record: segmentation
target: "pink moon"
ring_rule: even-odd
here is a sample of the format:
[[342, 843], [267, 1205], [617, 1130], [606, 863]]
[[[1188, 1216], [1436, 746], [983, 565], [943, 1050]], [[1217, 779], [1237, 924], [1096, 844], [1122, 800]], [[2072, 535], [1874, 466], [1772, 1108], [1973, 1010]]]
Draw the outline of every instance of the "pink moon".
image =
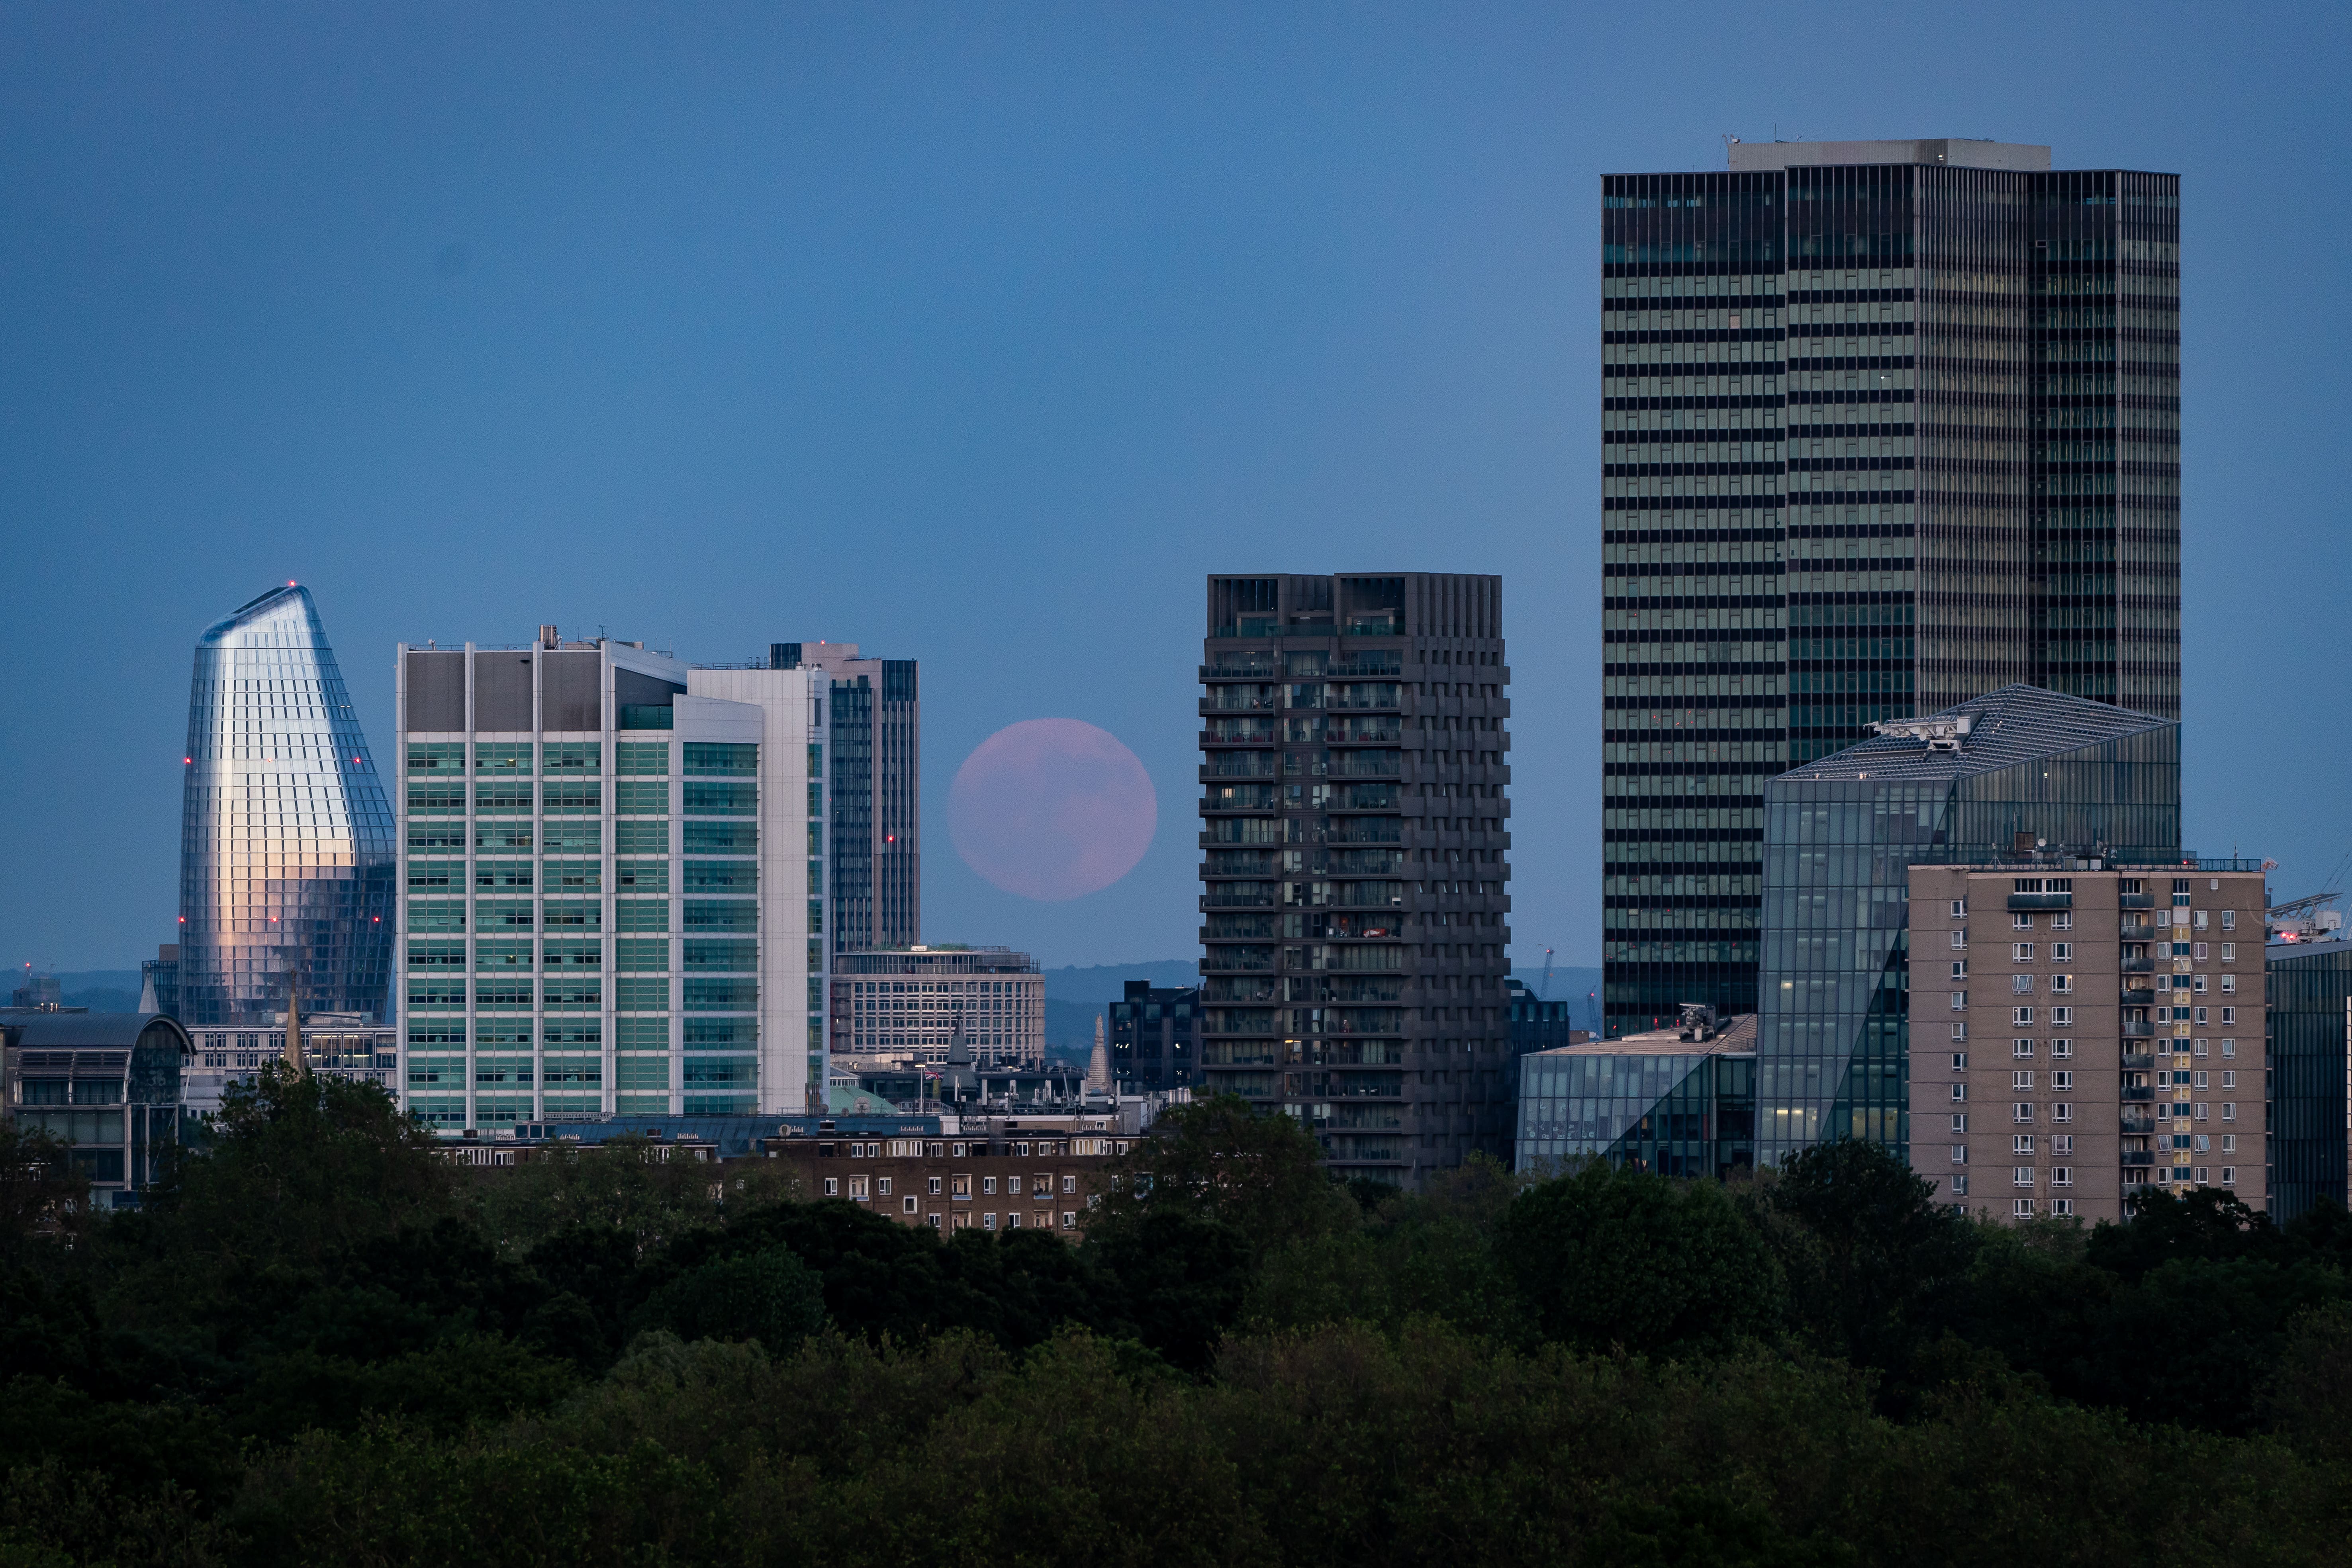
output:
[[1139, 861], [1155, 836], [1157, 796], [1143, 765], [1132, 752], [1106, 731], [1080, 721], [1055, 718], [1024, 721], [992, 734], [965, 760], [953, 780], [949, 805], [951, 837], [959, 855], [977, 874], [1002, 890], [1040, 901], [1066, 901], [1099, 890], [1120, 879]]

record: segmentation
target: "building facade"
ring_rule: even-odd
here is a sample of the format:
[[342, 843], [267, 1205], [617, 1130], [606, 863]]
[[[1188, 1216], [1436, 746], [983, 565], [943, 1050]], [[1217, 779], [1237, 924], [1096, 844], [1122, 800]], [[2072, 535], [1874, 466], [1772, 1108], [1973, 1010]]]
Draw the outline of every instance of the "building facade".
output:
[[1909, 942], [1908, 871], [1916, 864], [2037, 864], [2037, 858], [2149, 864], [2180, 861], [2179, 727], [2174, 721], [2018, 684], [1919, 720], [1884, 721], [1875, 738], [1777, 776], [1767, 784], [1763, 852], [1765, 896], [1758, 1091], [1759, 1163], [1772, 1163], [1817, 1141], [1853, 1135], [1903, 1152], [1908, 1139], [1908, 1015], [1916, 983]]
[[310, 595], [291, 583], [253, 599], [205, 630], [195, 650], [185, 752], [180, 879], [178, 1016], [192, 1027], [258, 1026], [287, 1009], [289, 990], [299, 990], [304, 1006], [383, 1017], [387, 1004], [395, 908], [394, 819]]
[[2268, 1113], [2270, 1169], [2267, 1184], [2272, 1216], [2284, 1223], [2326, 1202], [2347, 1202], [2347, 1118], [2352, 1116], [2352, 943], [2332, 935], [2317, 942], [2274, 942], [2266, 948], [2269, 1095]]
[[822, 884], [826, 679], [812, 671], [686, 665], [665, 654], [611, 640], [564, 642], [550, 626], [530, 645], [399, 647], [397, 667], [405, 784], [400, 805], [401, 1058], [404, 1102], [433, 1126], [452, 1131], [601, 1116], [777, 1114], [824, 1103], [826, 1041]]
[[1728, 1021], [1727, 1028], [1674, 1026], [1612, 1040], [1552, 1047], [1521, 1058], [1514, 1169], [1522, 1173], [1553, 1173], [1591, 1158], [1666, 1176], [1729, 1178], [1754, 1169], [1756, 1147], [1756, 1017], [1751, 1013]]
[[920, 938], [919, 688], [918, 662], [860, 657], [857, 645], [820, 642], [772, 644], [771, 667], [822, 670], [829, 679], [829, 816], [826, 826], [826, 898], [831, 946], [835, 952], [914, 946]]
[[1299, 1118], [1318, 1132], [1336, 1170], [1410, 1184], [1476, 1151], [1507, 1154], [1510, 1048], [1505, 987], [1508, 928], [1507, 681], [1498, 577], [1458, 574], [1210, 576], [1202, 675], [1202, 1079], [1207, 1093], [1229, 1092]]
[[1730, 144], [1726, 172], [1608, 175], [1602, 179], [1604, 818], [1604, 1007], [1610, 1034], [1654, 1027], [1688, 1000], [1739, 1014], [1758, 1007], [1765, 781], [1861, 740], [1872, 721], [1927, 713], [2021, 681], [2167, 718], [2179, 717], [2179, 176], [2119, 170], [2053, 171], [2047, 147], [1927, 141]]
[[1147, 981], [1126, 981], [1124, 1000], [1108, 1004], [1107, 1043], [1111, 1080], [1117, 1094], [1150, 1093], [1193, 1087], [1198, 1083], [1200, 988], [1155, 987]]
[[2046, 855], [2002, 865], [1915, 865], [1909, 869], [1908, 945], [1913, 955], [1909, 1067], [1911, 1165], [1946, 1201], [2004, 1221], [2055, 1215], [2115, 1223], [2136, 1190], [2219, 1187], [2259, 1211], [2267, 1207], [2265, 1097], [2268, 1071], [2262, 961], [2265, 890], [2263, 871], [2172, 857], [2158, 864]]
[[1131, 1146], [1108, 1115], [1045, 1119], [962, 1119], [958, 1131], [943, 1135], [858, 1138], [831, 1131], [764, 1140], [767, 1156], [790, 1163], [808, 1201], [842, 1201], [909, 1226], [994, 1232], [1031, 1229], [1079, 1240], [1106, 1167]]
[[[398, 1101], [403, 1092], [397, 1026], [358, 1015], [304, 1014], [299, 1027], [306, 1068], [320, 1077], [374, 1084]], [[218, 1114], [232, 1086], [250, 1084], [266, 1066], [284, 1062], [286, 1043], [282, 1017], [275, 1026], [237, 1030], [202, 1030], [191, 1036], [192, 1052], [183, 1080], [182, 1104], [189, 1114], [204, 1121]]]
[[155, 1013], [112, 1014], [14, 1010], [0, 1013], [0, 1102], [21, 1132], [45, 1132], [68, 1146], [73, 1169], [90, 1183], [93, 1208], [137, 1207], [142, 1191], [155, 1179], [163, 1152], [181, 1139], [183, 1074], [190, 1056], [189, 1037], [177, 1021]]
[[1044, 980], [1035, 958], [1002, 947], [941, 945], [837, 953], [833, 982], [833, 1050], [839, 1056], [872, 1065], [945, 1065], [960, 1033], [976, 1067], [992, 1068], [1041, 1069], [1045, 1053]]

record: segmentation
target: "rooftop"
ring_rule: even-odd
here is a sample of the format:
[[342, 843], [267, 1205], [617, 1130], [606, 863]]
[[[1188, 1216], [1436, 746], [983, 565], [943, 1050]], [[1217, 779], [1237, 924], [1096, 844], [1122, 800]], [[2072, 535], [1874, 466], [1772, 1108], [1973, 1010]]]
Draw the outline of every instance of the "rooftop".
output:
[[1715, 1038], [1703, 1042], [1684, 1038], [1679, 1027], [1668, 1027], [1615, 1038], [1559, 1047], [1531, 1055], [1548, 1058], [1614, 1056], [1642, 1056], [1707, 1055], [1754, 1052], [1758, 1035], [1758, 1016], [1752, 1013], [1736, 1016], [1724, 1022]]
[[1960, 167], [2021, 172], [2046, 172], [2052, 168], [2052, 150], [2048, 145], [2007, 143], [1978, 139], [1927, 139], [1843, 142], [1775, 142], [1754, 143], [1731, 141], [1727, 145], [1727, 167], [1734, 171], [1778, 170], [1796, 166], [1905, 164]]
[[[2062, 754], [2133, 734], [2176, 726], [2172, 721], [2020, 683], [2013, 684], [1942, 710], [1930, 718], [1968, 721], [1967, 732], [1948, 750], [1909, 733], [1885, 733], [1778, 775], [1773, 784], [1885, 779], [1905, 781], [1944, 781], [1996, 771], [2035, 759]], [[1905, 721], [1906, 727], [1924, 727], [1919, 721]]]

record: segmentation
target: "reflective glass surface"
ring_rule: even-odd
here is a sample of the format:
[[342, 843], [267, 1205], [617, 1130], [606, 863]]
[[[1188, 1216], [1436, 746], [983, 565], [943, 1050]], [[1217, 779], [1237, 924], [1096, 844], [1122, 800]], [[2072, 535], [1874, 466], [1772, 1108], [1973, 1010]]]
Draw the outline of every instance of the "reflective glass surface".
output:
[[263, 595], [207, 628], [195, 649], [187, 734], [180, 899], [182, 1020], [194, 1027], [257, 1023], [285, 1010], [289, 986], [298, 983], [304, 1010], [381, 1015], [385, 1004], [394, 909], [395, 844], [393, 816], [313, 602], [306, 590], [291, 584]]

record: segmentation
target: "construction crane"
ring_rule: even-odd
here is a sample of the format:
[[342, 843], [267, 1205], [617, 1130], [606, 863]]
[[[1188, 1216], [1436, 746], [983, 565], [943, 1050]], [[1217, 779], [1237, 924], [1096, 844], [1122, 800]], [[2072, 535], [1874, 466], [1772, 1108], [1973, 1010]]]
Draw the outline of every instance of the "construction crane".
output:
[[2352, 851], [2348, 851], [2325, 880], [2329, 890], [2271, 907], [2264, 911], [2268, 938], [2287, 943], [2316, 941], [2341, 930], [2345, 921], [2342, 911], [2325, 908], [2343, 897], [2343, 878], [2347, 868], [2352, 868]]
[[1553, 975], [1555, 949], [1548, 946], [1544, 951], [1546, 954], [1546, 963], [1536, 995], [1539, 1001], [1548, 998], [1548, 989]]

